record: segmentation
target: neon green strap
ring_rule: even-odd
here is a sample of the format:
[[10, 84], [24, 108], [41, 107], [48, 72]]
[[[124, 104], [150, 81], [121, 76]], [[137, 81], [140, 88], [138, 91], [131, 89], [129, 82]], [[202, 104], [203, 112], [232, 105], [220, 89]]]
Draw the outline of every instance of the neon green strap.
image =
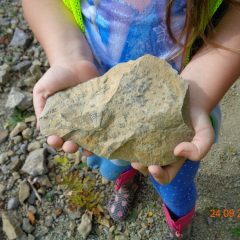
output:
[[85, 32], [83, 18], [82, 19], [81, 7], [80, 0], [63, 0], [63, 2], [68, 9], [73, 13], [75, 20], [83, 33]]

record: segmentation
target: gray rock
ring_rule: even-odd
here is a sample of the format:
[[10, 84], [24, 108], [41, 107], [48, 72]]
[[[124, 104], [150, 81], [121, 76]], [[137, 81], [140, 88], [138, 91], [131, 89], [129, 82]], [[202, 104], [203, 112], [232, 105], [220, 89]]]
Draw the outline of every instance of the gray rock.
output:
[[18, 156], [16, 156], [13, 161], [12, 159], [10, 163], [8, 166], [9, 170], [13, 171], [17, 171], [21, 168], [23, 163], [22, 162]]
[[21, 86], [32, 87], [34, 86], [39, 79], [36, 78], [36, 76], [30, 76], [28, 77], [23, 79], [21, 83]]
[[14, 198], [11, 198], [8, 200], [7, 207], [8, 210], [13, 210], [18, 208], [19, 206], [19, 201], [16, 197], [12, 197]]
[[32, 234], [28, 234], [28, 236], [27, 240], [35, 240], [35, 238]]
[[16, 48], [18, 47], [23, 48], [27, 48], [30, 44], [32, 40], [32, 38], [22, 30], [18, 28], [16, 28], [14, 32], [14, 34], [10, 43], [9, 46]]
[[20, 145], [20, 149], [23, 154], [25, 154], [27, 152], [28, 144], [26, 143], [24, 143]]
[[81, 222], [78, 227], [77, 229], [79, 233], [80, 233], [84, 240], [85, 239], [86, 239], [90, 233], [92, 228], [92, 213], [86, 210], [86, 212], [82, 215]]
[[16, 216], [9, 212], [8, 213], [4, 211], [2, 213], [2, 218], [3, 226], [2, 228], [5, 233], [7, 236], [9, 240], [13, 240], [24, 237], [25, 234], [24, 233], [21, 229], [20, 227], [20, 223]]
[[45, 224], [47, 227], [51, 227], [53, 222], [53, 217], [51, 216], [46, 216], [45, 220]]
[[28, 233], [32, 233], [33, 232], [35, 228], [30, 224], [28, 219], [26, 218], [23, 219], [22, 227], [23, 231], [27, 232]]
[[9, 74], [10, 69], [9, 65], [5, 64], [4, 64], [0, 66], [0, 84], [2, 84], [2, 85], [7, 83], [9, 80], [10, 75]]
[[37, 210], [34, 206], [30, 205], [28, 208], [28, 211], [30, 211], [34, 214], [38, 213], [37, 212]]
[[5, 108], [9, 109], [13, 109], [16, 107], [17, 107], [21, 110], [25, 110], [31, 106], [32, 104], [32, 94], [28, 92], [23, 91], [18, 88], [14, 87], [12, 87], [10, 92], [8, 96], [7, 102], [6, 103]]
[[28, 151], [31, 152], [33, 151], [41, 148], [41, 143], [37, 141], [29, 143], [28, 147]]
[[27, 60], [25, 60], [23, 61], [18, 63], [14, 66], [12, 68], [13, 71], [18, 71], [23, 73], [24, 72], [31, 66], [31, 61]]
[[36, 116], [34, 115], [30, 115], [32, 116], [26, 117], [24, 121], [26, 122], [24, 123], [35, 122], [36, 122]]
[[35, 205], [35, 203], [36, 199], [37, 199], [35, 194], [34, 191], [32, 191], [27, 201], [29, 203], [27, 204]]
[[[22, 136], [18, 135], [12, 138], [12, 139], [15, 145], [16, 144], [17, 144], [21, 142], [22, 140]], [[17, 148], [19, 147], [17, 146], [16, 146]]]
[[24, 139], [30, 139], [32, 137], [33, 131], [31, 128], [26, 128], [26, 129], [22, 131], [22, 135]]
[[56, 155], [57, 153], [57, 152], [54, 148], [50, 146], [46, 143], [43, 144], [43, 148], [45, 148], [48, 152], [48, 153], [52, 155]]
[[0, 164], [3, 164], [8, 161], [9, 157], [8, 158], [8, 154], [9, 153], [5, 152], [1, 154], [0, 155]]
[[25, 122], [18, 122], [17, 124], [11, 132], [10, 134], [10, 138], [12, 138], [19, 134], [20, 133], [25, 129], [27, 128], [27, 126]]
[[27, 158], [21, 170], [22, 172], [27, 173], [32, 176], [44, 175], [44, 174], [48, 172], [47, 165], [46, 167], [47, 152], [45, 149], [41, 148], [42, 149], [38, 149], [31, 152], [30, 153]]
[[1, 183], [0, 184], [0, 194], [1, 196], [4, 192], [6, 188], [6, 186]]
[[19, 190], [18, 197], [19, 195], [19, 200], [21, 203], [22, 205], [27, 198], [28, 200], [28, 198], [30, 194], [30, 187], [28, 183], [26, 182], [22, 182], [19, 186]]
[[6, 130], [0, 130], [0, 144], [4, 142], [5, 142], [8, 137], [8, 131]]
[[43, 187], [43, 186], [46, 187], [52, 187], [51, 181], [50, 183], [48, 176], [46, 175], [42, 175], [44, 176], [36, 176], [38, 177], [34, 178], [34, 182], [40, 183], [38, 184]]
[[146, 165], [158, 164], [164, 166], [180, 159], [173, 154], [174, 148], [178, 143], [191, 140], [193, 136], [193, 131], [190, 123], [188, 97], [189, 98], [187, 82], [183, 80], [171, 66], [165, 61], [149, 55], [147, 55], [135, 61], [119, 64], [113, 68], [103, 76], [78, 85], [65, 91], [59, 92], [49, 98], [42, 113], [40, 120], [40, 128], [43, 135], [57, 135], [66, 140], [70, 139], [87, 149], [100, 156], [110, 159], [120, 159], [142, 163]]

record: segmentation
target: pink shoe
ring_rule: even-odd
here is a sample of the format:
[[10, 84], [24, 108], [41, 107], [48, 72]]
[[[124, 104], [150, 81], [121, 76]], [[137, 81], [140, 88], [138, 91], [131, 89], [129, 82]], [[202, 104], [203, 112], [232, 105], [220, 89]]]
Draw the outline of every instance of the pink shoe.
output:
[[191, 225], [193, 217], [195, 212], [195, 208], [192, 209], [189, 213], [184, 216], [180, 218], [176, 221], [173, 220], [167, 207], [163, 202], [163, 208], [166, 219], [170, 230], [168, 234], [164, 239], [165, 240], [189, 240], [191, 236]]
[[140, 173], [136, 170], [132, 168], [127, 171], [121, 174], [116, 181], [115, 192], [109, 202], [108, 207], [109, 213], [112, 219], [117, 222], [122, 221], [126, 218], [129, 212], [132, 207], [137, 190], [139, 188], [140, 184]]

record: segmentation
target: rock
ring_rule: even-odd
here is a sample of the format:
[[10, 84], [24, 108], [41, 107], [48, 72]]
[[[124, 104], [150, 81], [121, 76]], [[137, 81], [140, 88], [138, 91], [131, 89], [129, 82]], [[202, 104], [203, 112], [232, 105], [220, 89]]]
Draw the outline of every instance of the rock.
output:
[[10, 76], [9, 73], [10, 69], [9, 65], [5, 64], [4, 64], [0, 66], [0, 84], [4, 85], [5, 84], [9, 81]]
[[33, 131], [31, 128], [26, 128], [26, 129], [22, 131], [22, 135], [24, 139], [30, 139], [32, 137]]
[[38, 213], [37, 212], [37, 210], [34, 206], [30, 205], [28, 208], [28, 211], [33, 213], [34, 214]]
[[48, 99], [40, 119], [40, 128], [43, 135], [57, 135], [61, 137], [65, 140], [70, 139], [77, 143], [81, 146], [98, 155], [110, 159], [121, 159], [129, 161], [139, 162], [145, 165], [159, 164], [163, 166], [179, 160], [173, 153], [174, 147], [179, 143], [183, 141], [190, 141], [193, 136], [193, 131], [190, 124], [188, 100], [189, 96], [187, 84], [168, 63], [150, 55], [147, 55], [135, 61], [119, 64], [113, 68], [102, 77], [96, 78], [65, 91], [59, 92], [49, 98]]
[[10, 165], [9, 163], [8, 168], [12, 171], [18, 171], [22, 166], [22, 162], [17, 155], [14, 159], [15, 160], [11, 160]]
[[9, 46], [16, 48], [18, 47], [23, 48], [25, 48], [26, 49], [30, 44], [32, 40], [32, 38], [22, 30], [18, 28], [16, 28], [14, 32], [14, 34], [10, 43]]
[[28, 77], [22, 80], [21, 85], [24, 86], [29, 87], [33, 87], [37, 81], [38, 80], [35, 76], [32, 76]]
[[23, 61], [18, 63], [14, 66], [12, 68], [13, 71], [23, 72], [22, 73], [26, 71], [31, 65], [32, 64], [31, 61], [27, 60], [25, 60]]
[[[16, 144], [17, 144], [21, 142], [22, 140], [22, 136], [18, 135], [12, 138], [12, 139], [15, 145]], [[16, 147], [18, 147], [17, 145]]]
[[8, 210], [13, 210], [18, 208], [19, 206], [19, 201], [16, 197], [12, 197], [14, 198], [11, 198], [8, 200], [7, 207]]
[[127, 236], [123, 234], [124, 235], [116, 235], [114, 239], [115, 240], [125, 240], [129, 238]]
[[29, 152], [32, 152], [33, 151], [41, 148], [41, 143], [37, 141], [29, 143], [28, 148], [27, 148]]
[[89, 234], [90, 234], [92, 227], [92, 213], [87, 210], [86, 211], [83, 215], [81, 219], [81, 222], [77, 229], [79, 233], [80, 233], [84, 240], [85, 239], [86, 239]]
[[12, 138], [19, 134], [20, 133], [25, 129], [27, 128], [27, 126], [25, 122], [18, 122], [17, 124], [11, 132], [10, 134], [10, 138]]
[[34, 192], [35, 191], [32, 191], [27, 201], [29, 203], [27, 204], [34, 205], [36, 200], [36, 196]]
[[26, 117], [24, 121], [26, 122], [24, 123], [36, 122], [36, 116], [34, 115], [30, 115], [32, 116]]
[[23, 154], [25, 154], [27, 152], [28, 144], [26, 143], [24, 143], [20, 145], [20, 149]]
[[7, 102], [6, 103], [5, 108], [9, 109], [13, 109], [16, 107], [17, 107], [21, 110], [25, 110], [31, 106], [32, 104], [32, 94], [28, 92], [23, 91], [18, 88], [14, 87], [12, 87], [10, 92], [8, 96]]
[[51, 227], [53, 222], [53, 217], [51, 216], [46, 216], [45, 220], [45, 224], [47, 227]]
[[48, 152], [50, 155], [56, 155], [57, 153], [57, 151], [52, 147], [45, 143], [43, 144], [43, 148], [45, 148]]
[[8, 161], [9, 157], [8, 158], [8, 154], [9, 153], [5, 152], [1, 154], [0, 155], [0, 164], [3, 164]]
[[30, 187], [28, 183], [26, 182], [22, 182], [19, 186], [19, 190], [18, 197], [19, 195], [19, 200], [21, 203], [22, 205], [27, 198], [28, 200], [28, 198], [30, 195]]
[[32, 233], [35, 228], [30, 224], [28, 219], [26, 218], [23, 219], [22, 228], [23, 230], [28, 233]]
[[3, 194], [6, 188], [6, 186], [1, 183], [0, 184], [0, 196]]
[[36, 176], [38, 177], [34, 178], [34, 182], [37, 183], [42, 187], [45, 186], [43, 187], [48, 187], [48, 188], [52, 187], [51, 181], [50, 183], [48, 176], [46, 175], [42, 175], [44, 176]]
[[9, 240], [14, 240], [19, 238], [24, 237], [25, 234], [24, 233], [21, 229], [20, 227], [20, 223], [18, 219], [14, 215], [9, 212], [8, 213], [4, 211], [2, 213], [2, 218], [3, 226], [2, 228], [5, 233], [7, 236]]
[[5, 142], [8, 137], [8, 131], [6, 130], [0, 130], [0, 144], [4, 142]]
[[41, 148], [30, 152], [30, 153], [25, 162], [21, 170], [23, 172], [35, 177], [35, 176], [47, 174], [48, 170], [46, 166], [47, 151], [45, 149]]
[[27, 240], [35, 240], [35, 237], [33, 235], [29, 234], [28, 233], [28, 237]]

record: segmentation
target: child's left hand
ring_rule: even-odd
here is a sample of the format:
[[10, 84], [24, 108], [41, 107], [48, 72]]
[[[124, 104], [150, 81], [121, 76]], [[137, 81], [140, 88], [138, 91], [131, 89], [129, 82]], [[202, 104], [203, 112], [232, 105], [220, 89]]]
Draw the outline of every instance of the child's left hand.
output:
[[[179, 144], [175, 147], [174, 152], [173, 152], [175, 156], [183, 157], [185, 159], [190, 159], [196, 161], [200, 160], [207, 154], [211, 147], [214, 141], [214, 131], [208, 114], [203, 110], [192, 106], [191, 111], [191, 118], [193, 127], [195, 132], [195, 136], [193, 138], [191, 142], [183, 142]], [[153, 165], [148, 167], [142, 165], [138, 163], [132, 163], [133, 168], [134, 168], [141, 172], [145, 174], [149, 172], [160, 184], [165, 184], [170, 183], [177, 173], [185, 161], [186, 160], [180, 160], [172, 164], [162, 167], [157, 165]]]

